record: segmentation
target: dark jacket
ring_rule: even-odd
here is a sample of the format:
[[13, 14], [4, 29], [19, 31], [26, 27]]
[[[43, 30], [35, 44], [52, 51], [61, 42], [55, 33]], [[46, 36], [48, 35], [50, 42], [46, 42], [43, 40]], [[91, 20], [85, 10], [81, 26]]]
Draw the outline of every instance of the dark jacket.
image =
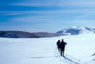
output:
[[60, 48], [60, 44], [61, 45], [59, 40], [58, 42], [57, 40], [57, 47]]
[[68, 44], [65, 42], [61, 42], [61, 43], [60, 47], [62, 51], [63, 50], [64, 52], [65, 48], [65, 44], [66, 45]]

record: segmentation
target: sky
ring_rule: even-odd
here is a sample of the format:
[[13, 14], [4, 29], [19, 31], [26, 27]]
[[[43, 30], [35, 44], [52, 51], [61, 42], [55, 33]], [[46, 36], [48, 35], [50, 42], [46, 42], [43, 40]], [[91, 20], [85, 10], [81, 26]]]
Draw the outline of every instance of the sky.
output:
[[0, 0], [0, 30], [8, 31], [9, 30], [19, 31], [36, 32], [52, 32], [54, 33], [65, 28], [71, 27], [74, 26], [83, 26], [95, 28], [95, 0]]

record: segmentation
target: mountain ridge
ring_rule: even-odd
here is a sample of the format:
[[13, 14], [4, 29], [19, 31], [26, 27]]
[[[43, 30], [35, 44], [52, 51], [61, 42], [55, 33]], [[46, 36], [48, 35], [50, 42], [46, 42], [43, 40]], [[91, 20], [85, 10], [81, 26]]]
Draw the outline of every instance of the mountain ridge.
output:
[[37, 32], [33, 33], [22, 31], [0, 31], [0, 37], [11, 38], [37, 38], [50, 37], [62, 36], [63, 34], [52, 33], [44, 32]]
[[76, 35], [86, 33], [95, 33], [95, 28], [83, 27], [77, 26], [79, 27], [74, 26], [76, 27], [72, 27], [61, 30], [56, 32], [56, 33], [61, 34], [74, 35]]
[[55, 33], [41, 32], [33, 32], [33, 33], [22, 31], [0, 31], [0, 37], [11, 38], [37, 38], [50, 37], [54, 37], [68, 35], [75, 35], [82, 34], [95, 33], [95, 28], [83, 27], [78, 27], [80, 26], [76, 27], [75, 26], [73, 27], [65, 28], [65, 29], [58, 31]]

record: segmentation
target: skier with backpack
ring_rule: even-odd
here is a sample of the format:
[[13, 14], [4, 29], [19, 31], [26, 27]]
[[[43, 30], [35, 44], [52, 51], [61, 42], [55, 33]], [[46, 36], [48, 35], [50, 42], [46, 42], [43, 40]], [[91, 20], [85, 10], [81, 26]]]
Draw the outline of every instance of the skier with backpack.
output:
[[60, 52], [60, 48], [61, 42], [59, 39], [57, 42], [57, 47]]
[[60, 46], [61, 52], [61, 56], [64, 56], [65, 46], [66, 45], [68, 44], [65, 42], [64, 42], [63, 38]]

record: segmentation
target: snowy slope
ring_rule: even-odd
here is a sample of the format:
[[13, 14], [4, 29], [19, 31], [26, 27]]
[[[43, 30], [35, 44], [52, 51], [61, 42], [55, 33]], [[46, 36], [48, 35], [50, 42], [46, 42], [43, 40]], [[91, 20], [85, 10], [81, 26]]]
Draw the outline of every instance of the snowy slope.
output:
[[[95, 34], [80, 34], [82, 35], [70, 36], [62, 36], [58, 37], [46, 38], [36, 38], [38, 39], [34, 38], [30, 39], [28, 38], [24, 39], [26, 38], [13, 39], [9, 38], [0, 38], [0, 64], [95, 64], [95, 54], [94, 56], [95, 50]], [[61, 57], [59, 52], [58, 51], [56, 47], [56, 41], [60, 39], [63, 39], [64, 37], [64, 39], [67, 43], [65, 54], [66, 57], [65, 58]]]
[[86, 34], [90, 33], [94, 33], [95, 31], [95, 29], [93, 28], [86, 27], [82, 27], [78, 26], [79, 27], [74, 26], [76, 27], [72, 27], [58, 31], [57, 33], [60, 34], [69, 34], [74, 35], [83, 34], [87, 33]]

